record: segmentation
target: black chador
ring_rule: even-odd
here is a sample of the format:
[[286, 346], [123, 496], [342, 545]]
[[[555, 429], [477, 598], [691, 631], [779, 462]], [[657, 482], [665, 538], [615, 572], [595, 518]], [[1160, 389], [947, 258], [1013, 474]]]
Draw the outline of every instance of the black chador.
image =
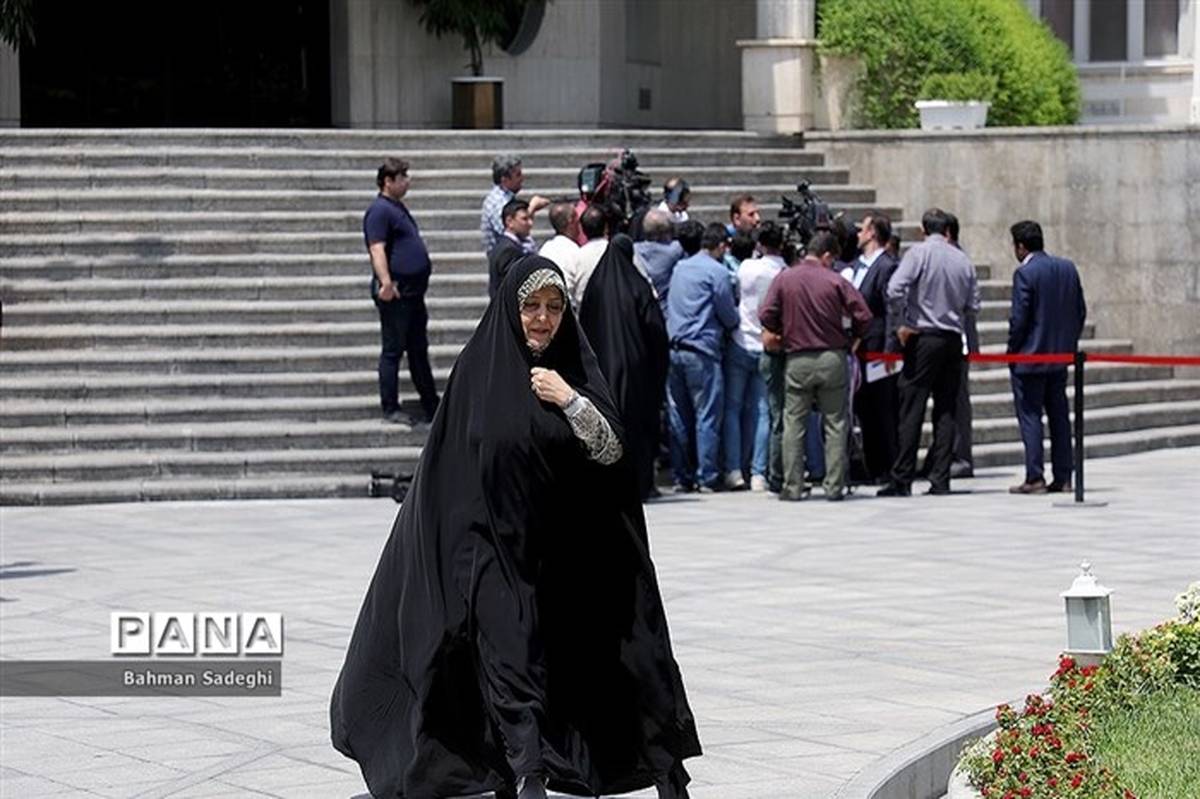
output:
[[613, 239], [589, 280], [580, 310], [580, 323], [607, 379], [626, 435], [626, 444], [642, 497], [649, 495], [654, 487], [654, 462], [658, 452], [661, 408], [664, 400], [669, 360], [668, 336], [660, 305], [649, 282], [633, 263], [633, 242], [623, 234]]
[[556, 265], [532, 255], [514, 263], [452, 371], [411, 488], [384, 547], [359, 615], [330, 705], [333, 746], [358, 762], [372, 796], [417, 799], [512, 791], [517, 779], [541, 778], [551, 790], [588, 797], [658, 786], [661, 797], [685, 797], [688, 778], [681, 761], [701, 752], [671, 644], [648, 545], [640, 499], [628, 456], [607, 467], [589, 459], [562, 411], [531, 393], [530, 370], [536, 365], [555, 370], [624, 437], [609, 388], [568, 304], [557, 332], [538, 357], [528, 348], [523, 332], [518, 293], [539, 279], [566, 289]]

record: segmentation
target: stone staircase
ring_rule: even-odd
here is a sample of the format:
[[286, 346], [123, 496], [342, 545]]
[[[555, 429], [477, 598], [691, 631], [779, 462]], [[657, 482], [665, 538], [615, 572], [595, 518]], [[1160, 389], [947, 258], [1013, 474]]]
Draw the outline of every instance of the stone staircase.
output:
[[[779, 196], [805, 178], [836, 207], [857, 215], [877, 202], [873, 188], [852, 184], [850, 173], [790, 140], [722, 132], [635, 132], [111, 131], [0, 131], [0, 441], [0, 503], [11, 504], [249, 497], [363, 496], [370, 471], [411, 472], [421, 449], [423, 433], [380, 421], [375, 378], [379, 323], [366, 291], [369, 272], [361, 235], [361, 214], [374, 195], [374, 171], [383, 155], [400, 154], [412, 163], [413, 184], [408, 201], [431, 249], [435, 270], [429, 295], [431, 358], [441, 384], [486, 306], [486, 270], [478, 233], [478, 204], [490, 184], [488, 165], [496, 151], [519, 151], [526, 161], [526, 194], [570, 195], [578, 167], [631, 146], [658, 185], [670, 173], [684, 174], [694, 186], [692, 213], [702, 220], [724, 220], [731, 195], [747, 190], [763, 200], [764, 215], [774, 216]], [[1200, 380], [1175, 379], [1170, 368], [1097, 364], [1088, 368], [1089, 457], [1200, 442]], [[981, 368], [973, 373], [976, 456], [981, 467], [1021, 461], [1005, 370]], [[982, 334], [988, 350], [1002, 349], [1009, 283], [987, 279]], [[1096, 351], [1129, 351], [1129, 341], [1099, 338], [1089, 325], [1087, 348]], [[403, 398], [416, 400], [402, 368]], [[903, 223], [900, 234], [912, 240], [915, 226]], [[548, 235], [543, 216], [534, 236]]]

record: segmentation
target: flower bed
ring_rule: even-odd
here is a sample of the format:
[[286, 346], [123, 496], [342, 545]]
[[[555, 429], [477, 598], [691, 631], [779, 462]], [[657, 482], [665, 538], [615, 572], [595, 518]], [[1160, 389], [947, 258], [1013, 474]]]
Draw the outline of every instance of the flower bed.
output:
[[1136, 635], [1123, 635], [1099, 665], [1082, 666], [1069, 656], [1061, 656], [1047, 695], [1029, 695], [1020, 710], [1003, 704], [996, 710], [997, 732], [968, 746], [958, 766], [975, 789], [986, 799], [1138, 799], [1137, 787], [1123, 773], [1115, 773], [1105, 764], [1104, 751], [1097, 748], [1096, 729], [1121, 720], [1128, 711], [1144, 706], [1147, 701], [1179, 690], [1200, 691], [1200, 582], [1177, 598], [1180, 616]]

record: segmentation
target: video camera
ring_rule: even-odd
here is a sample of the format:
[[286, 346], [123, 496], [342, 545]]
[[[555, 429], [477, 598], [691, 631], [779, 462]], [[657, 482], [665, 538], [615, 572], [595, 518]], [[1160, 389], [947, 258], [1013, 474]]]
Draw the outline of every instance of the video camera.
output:
[[808, 181], [802, 181], [797, 186], [798, 198], [794, 200], [786, 195], [781, 195], [781, 209], [777, 217], [786, 229], [785, 245], [791, 245], [798, 254], [802, 254], [810, 241], [818, 230], [833, 230], [833, 219], [828, 204], [812, 191]]
[[652, 182], [650, 176], [640, 170], [637, 157], [630, 149], [624, 149], [619, 156], [608, 163], [590, 163], [581, 168], [578, 174], [577, 183], [581, 198], [586, 202], [605, 208], [620, 230], [626, 230], [631, 219], [644, 213], [651, 206], [650, 186]]

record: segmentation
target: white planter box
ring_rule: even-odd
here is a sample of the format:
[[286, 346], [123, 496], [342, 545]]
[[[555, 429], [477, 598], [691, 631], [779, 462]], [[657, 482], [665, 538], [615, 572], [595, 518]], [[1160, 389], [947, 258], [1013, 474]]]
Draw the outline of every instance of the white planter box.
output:
[[985, 126], [990, 102], [968, 101], [923, 100], [914, 102], [919, 112], [922, 130], [962, 129], [977, 129]]

